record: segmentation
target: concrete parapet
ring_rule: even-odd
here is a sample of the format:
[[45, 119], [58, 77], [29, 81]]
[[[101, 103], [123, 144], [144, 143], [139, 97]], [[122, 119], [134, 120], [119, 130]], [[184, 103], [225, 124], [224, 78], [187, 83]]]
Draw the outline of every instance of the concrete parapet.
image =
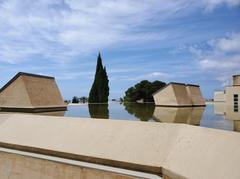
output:
[[223, 178], [240, 179], [240, 174], [239, 170], [240, 162], [240, 134], [235, 132], [225, 131], [181, 124], [148, 123], [133, 121], [93, 120], [83, 120], [79, 118], [54, 117], [17, 114], [2, 114], [0, 117], [0, 146], [15, 149], [67, 158], [99, 164], [147, 172], [157, 174], [165, 177], [176, 178], [216, 178], [220, 179]]
[[46, 159], [37, 158], [36, 156], [32, 157], [10, 153], [9, 151], [5, 152], [0, 151], [0, 178], [3, 179], [61, 179], [117, 179], [136, 179], [137, 177], [122, 173], [118, 173], [118, 171], [106, 171], [94, 168], [90, 166], [86, 167], [87, 166], [79, 166], [78, 163], [73, 161], [72, 164], [60, 159], [60, 162], [52, 161], [50, 157]]

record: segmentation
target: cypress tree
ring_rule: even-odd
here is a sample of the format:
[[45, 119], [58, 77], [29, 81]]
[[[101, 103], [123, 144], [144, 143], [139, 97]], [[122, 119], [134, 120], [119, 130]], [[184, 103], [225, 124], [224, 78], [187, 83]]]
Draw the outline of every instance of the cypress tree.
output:
[[106, 70], [106, 68], [102, 66], [102, 61], [100, 53], [99, 53], [97, 61], [97, 63], [95, 77], [92, 87], [90, 91], [89, 98], [89, 103], [104, 103], [108, 102], [109, 90], [109, 82]]

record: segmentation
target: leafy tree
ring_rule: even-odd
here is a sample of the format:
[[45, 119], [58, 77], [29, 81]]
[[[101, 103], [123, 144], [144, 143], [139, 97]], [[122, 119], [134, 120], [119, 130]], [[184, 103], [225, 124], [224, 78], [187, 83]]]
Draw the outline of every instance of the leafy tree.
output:
[[108, 104], [88, 104], [89, 113], [92, 119], [93, 118], [98, 118], [105, 119], [109, 119], [109, 113]]
[[84, 103], [88, 101], [88, 98], [84, 96], [83, 96], [79, 98], [79, 102], [80, 102]]
[[155, 92], [165, 86], [166, 84], [165, 82], [159, 81], [149, 82], [148, 80], [144, 80], [139, 83], [138, 83], [134, 86], [129, 88], [125, 93], [124, 101], [131, 102], [136, 102], [138, 100], [143, 99], [145, 103], [146, 102], [154, 102], [153, 96], [152, 96], [154, 92]]
[[106, 103], [108, 102], [109, 90], [109, 83], [108, 76], [106, 71], [106, 67], [103, 67], [102, 62], [101, 56], [99, 52], [99, 54], [97, 62], [95, 77], [92, 87], [89, 94], [89, 102], [92, 103]]
[[72, 103], [79, 103], [79, 98], [76, 96], [74, 96], [72, 100]]

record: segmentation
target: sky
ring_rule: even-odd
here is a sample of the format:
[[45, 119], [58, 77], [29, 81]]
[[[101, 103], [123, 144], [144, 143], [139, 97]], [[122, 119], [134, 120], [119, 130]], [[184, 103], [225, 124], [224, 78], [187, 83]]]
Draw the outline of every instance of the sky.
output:
[[103, 63], [106, 67], [110, 83], [110, 99], [122, 97], [127, 89], [142, 80], [187, 83], [199, 84], [205, 98], [212, 98], [214, 90], [219, 90], [232, 83], [231, 79], [233, 74], [240, 74], [240, 0], [120, 0], [4, 0], [0, 0], [0, 86], [2, 86], [12, 78], [18, 71], [47, 75], [55, 77], [64, 99], [70, 99], [74, 96], [88, 96], [94, 77], [98, 53], [101, 52]]

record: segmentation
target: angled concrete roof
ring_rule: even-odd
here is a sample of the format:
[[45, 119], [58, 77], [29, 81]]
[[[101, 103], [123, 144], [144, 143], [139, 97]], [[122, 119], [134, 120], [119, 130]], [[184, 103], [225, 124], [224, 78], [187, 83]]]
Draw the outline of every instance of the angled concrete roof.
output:
[[19, 72], [8, 82], [0, 89], [0, 106], [1, 110], [25, 111], [28, 110], [41, 110], [45, 111], [52, 110], [55, 108], [66, 108], [63, 99], [56, 83], [54, 77], [40, 75], [21, 72]]
[[4, 85], [0, 90], [0, 92], [1, 92], [14, 82], [18, 77], [23, 76], [28, 76], [42, 78], [51, 79], [55, 79], [54, 77], [42, 75], [34, 74], [23, 72], [18, 72], [15, 76]]
[[194, 86], [199, 87], [199, 85], [193, 84], [188, 84], [176, 82], [171, 82], [169, 83], [165, 86], [153, 93], [153, 95], [159, 93], [157, 92], [161, 91], [170, 85], [174, 84], [181, 85], [190, 86]]
[[205, 101], [203, 97], [202, 96], [199, 85], [192, 84], [178, 83], [174, 82], [170, 82], [169, 84], [155, 92], [154, 94], [153, 92], [153, 96], [155, 103], [155, 105], [162, 106], [182, 107], [191, 106], [205, 106]]

